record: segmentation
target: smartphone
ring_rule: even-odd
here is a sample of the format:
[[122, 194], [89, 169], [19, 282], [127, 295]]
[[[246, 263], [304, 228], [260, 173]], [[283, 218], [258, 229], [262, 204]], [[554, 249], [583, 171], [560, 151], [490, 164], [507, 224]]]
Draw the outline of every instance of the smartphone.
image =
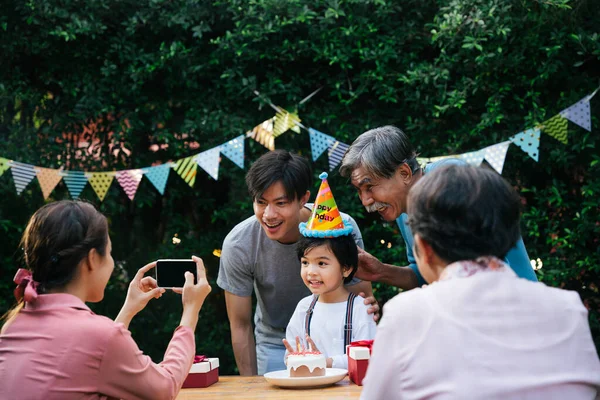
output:
[[191, 259], [164, 259], [162, 260], [157, 260], [156, 266], [155, 268], [156, 274], [155, 278], [158, 286], [166, 289], [181, 288], [185, 285], [185, 272], [188, 271], [194, 275], [194, 283], [197, 283], [197, 267], [195, 262]]

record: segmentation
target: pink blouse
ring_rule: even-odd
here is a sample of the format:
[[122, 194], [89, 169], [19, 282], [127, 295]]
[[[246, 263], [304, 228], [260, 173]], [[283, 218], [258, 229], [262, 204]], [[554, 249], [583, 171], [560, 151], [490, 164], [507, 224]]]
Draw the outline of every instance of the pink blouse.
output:
[[35, 302], [27, 304], [0, 337], [0, 399], [103, 399], [112, 398], [135, 399], [175, 399], [192, 365], [195, 352], [195, 340], [193, 330], [187, 327], [178, 327], [169, 344], [162, 363], [157, 364], [141, 352], [128, 330], [121, 324], [95, 314], [77, 297], [67, 294], [49, 294], [38, 296]]

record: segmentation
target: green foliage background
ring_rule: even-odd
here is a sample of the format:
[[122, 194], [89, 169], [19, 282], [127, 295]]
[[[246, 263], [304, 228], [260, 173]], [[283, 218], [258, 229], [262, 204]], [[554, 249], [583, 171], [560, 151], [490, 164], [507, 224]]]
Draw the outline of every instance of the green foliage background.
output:
[[[128, 0], [116, 1], [30, 0], [18, 2], [2, 1], [0, 20], [0, 156], [44, 167], [97, 171], [144, 167], [194, 154], [230, 140], [273, 115], [268, 101], [298, 112], [304, 123], [348, 143], [365, 130], [385, 124], [396, 124], [409, 134], [423, 157], [462, 153], [502, 141], [553, 116], [595, 89], [600, 77], [599, 4], [594, 0], [407, 0], [403, 1], [197, 0]], [[253, 211], [243, 182], [245, 172], [223, 157], [217, 182], [200, 170], [193, 189], [172, 172], [164, 197], [144, 178], [132, 203], [115, 182], [102, 204], [88, 185], [80, 197], [96, 204], [109, 218], [117, 271], [103, 302], [92, 306], [96, 312], [114, 318], [123, 301], [128, 280], [139, 267], [156, 258], [200, 256], [205, 259], [214, 289], [203, 309], [197, 334], [198, 352], [221, 358], [221, 374], [236, 373], [222, 291], [215, 284], [219, 259], [212, 255], [230, 229]], [[600, 97], [591, 100], [593, 133], [570, 124], [568, 146], [543, 134], [538, 164], [513, 145], [509, 150], [503, 174], [523, 196], [523, 234], [530, 256], [544, 261], [538, 276], [548, 284], [578, 291], [590, 312], [590, 321], [597, 344], [600, 340], [599, 235], [600, 158], [598, 148]], [[20, 262], [18, 242], [29, 216], [45, 202], [38, 184], [33, 182], [17, 197], [10, 171], [0, 177], [0, 312], [13, 306], [12, 277]], [[353, 192], [335, 172], [330, 180], [341, 208], [357, 218], [368, 250], [389, 263], [405, 264], [404, 245], [396, 228], [366, 216]], [[134, 321], [130, 327], [141, 348], [159, 362], [180, 316], [180, 299], [172, 293], [150, 304]], [[308, 133], [288, 133], [277, 139], [276, 145], [311, 157]], [[246, 167], [267, 150], [260, 145], [246, 139]], [[78, 140], [92, 141], [101, 161], [74, 147]], [[376, 294], [383, 303], [397, 290], [376, 284]], [[66, 187], [61, 181], [49, 200], [69, 198]], [[328, 167], [325, 154], [314, 165], [314, 176]], [[319, 87], [324, 87], [313, 99], [300, 105], [303, 98]], [[175, 233], [183, 240], [178, 246], [170, 242]], [[95, 132], [83, 131], [91, 122], [97, 124]], [[164, 146], [158, 153], [148, 150], [153, 144]], [[200, 143], [200, 149], [189, 148], [194, 140]]]

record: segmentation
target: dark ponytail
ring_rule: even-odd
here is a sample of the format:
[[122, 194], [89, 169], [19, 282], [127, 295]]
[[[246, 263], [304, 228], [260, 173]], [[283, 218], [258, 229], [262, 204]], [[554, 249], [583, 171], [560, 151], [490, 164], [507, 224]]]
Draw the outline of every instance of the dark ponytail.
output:
[[[81, 261], [85, 259], [91, 250], [95, 249], [101, 256], [105, 255], [108, 238], [108, 226], [106, 218], [91, 204], [81, 201], [70, 201], [66, 200], [47, 204], [36, 211], [29, 221], [21, 241], [26, 268], [32, 272], [33, 280], [39, 283], [38, 293], [44, 293], [51, 289], [63, 287], [73, 279]], [[22, 307], [21, 303], [5, 315], [7, 323], [14, 317]]]

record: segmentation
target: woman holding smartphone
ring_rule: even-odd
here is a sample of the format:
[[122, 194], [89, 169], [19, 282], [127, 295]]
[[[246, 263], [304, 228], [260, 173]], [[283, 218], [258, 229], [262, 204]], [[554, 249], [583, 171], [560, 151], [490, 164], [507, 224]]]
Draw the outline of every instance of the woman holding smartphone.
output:
[[21, 242], [27, 269], [19, 269], [15, 277], [17, 306], [8, 313], [0, 335], [0, 398], [45, 399], [119, 398], [128, 399], [174, 399], [189, 372], [195, 353], [195, 330], [200, 309], [211, 288], [207, 281], [203, 261], [198, 257], [193, 258], [197, 265], [197, 281], [195, 285], [193, 273], [186, 272], [182, 295], [183, 311], [181, 321], [172, 338], [165, 353], [163, 362], [156, 364], [140, 351], [127, 328], [131, 320], [151, 299], [160, 297], [164, 291], [153, 278], [143, 275], [155, 266], [153, 262], [140, 269], [130, 284], [124, 306], [115, 321], [95, 314], [84, 303], [101, 301], [109, 278], [114, 268], [106, 218], [90, 204], [79, 201], [59, 201], [40, 208], [30, 219]]

